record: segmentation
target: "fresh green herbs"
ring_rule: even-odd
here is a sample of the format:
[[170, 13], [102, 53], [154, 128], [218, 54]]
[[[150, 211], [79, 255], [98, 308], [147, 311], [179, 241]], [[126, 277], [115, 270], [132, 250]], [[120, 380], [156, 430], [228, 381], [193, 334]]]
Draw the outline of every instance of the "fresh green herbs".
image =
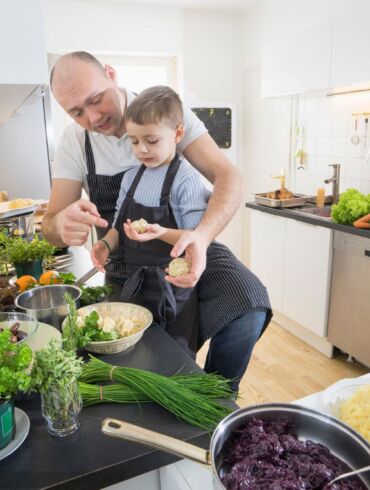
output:
[[64, 350], [72, 352], [76, 352], [78, 347], [80, 347], [80, 338], [82, 333], [80, 329], [77, 324], [77, 320], [78, 316], [75, 301], [71, 295], [68, 291], [64, 296], [69, 312], [67, 316], [63, 327], [62, 338], [62, 343]]
[[82, 332], [81, 343], [85, 345], [90, 342], [101, 341], [108, 341], [115, 340], [119, 337], [117, 331], [113, 328], [109, 331], [105, 331], [99, 327], [99, 315], [96, 311], [92, 311], [90, 314], [85, 317], [84, 322], [81, 328]]
[[61, 391], [70, 383], [72, 379], [76, 379], [80, 376], [82, 369], [82, 358], [77, 358], [75, 352], [63, 350], [61, 341], [53, 338], [46, 347], [35, 353], [35, 363], [32, 370], [32, 375], [35, 387], [42, 393], [48, 390], [53, 385], [58, 385]]
[[40, 392], [42, 399], [42, 411], [44, 416], [48, 421], [48, 426], [63, 427], [68, 427], [72, 420], [79, 412], [81, 408], [81, 401], [78, 389], [77, 379], [81, 373], [82, 363], [82, 359], [76, 357], [76, 352], [64, 350], [60, 340], [52, 339], [47, 346], [35, 354], [35, 362], [32, 371], [32, 375], [34, 387]]
[[5, 246], [5, 255], [8, 262], [13, 264], [25, 262], [30, 262], [36, 260], [42, 260], [52, 255], [56, 249], [55, 247], [50, 244], [46, 239], [40, 239], [36, 234], [32, 241], [28, 242], [20, 237], [7, 237], [3, 245]]
[[215, 396], [217, 391], [219, 398], [230, 398], [231, 393], [226, 380], [218, 376], [214, 377], [202, 376], [205, 380], [199, 384], [199, 374], [191, 381], [193, 375], [168, 377], [140, 369], [112, 366], [91, 356], [90, 362], [84, 365], [82, 374], [80, 378], [80, 382], [90, 383], [104, 381], [114, 381], [119, 383], [120, 388], [106, 387], [89, 387], [80, 384], [80, 388], [83, 399], [83, 403], [87, 405], [104, 401], [114, 401], [120, 403], [131, 401], [154, 401], [173, 413], [180, 419], [206, 430], [213, 430], [217, 425], [231, 410], [215, 401], [207, 394], [206, 379], [209, 379], [210, 384], [220, 381], [220, 385], [216, 389], [214, 384], [209, 391]]
[[94, 287], [82, 286], [81, 287], [82, 292], [80, 300], [81, 302], [81, 306], [84, 306], [101, 302], [105, 297], [109, 296], [112, 292], [112, 288], [109, 284], [104, 286], [98, 286]]
[[341, 194], [338, 204], [332, 205], [331, 215], [334, 221], [341, 224], [353, 224], [358, 219], [370, 213], [370, 194], [366, 195], [355, 189], [349, 189]]
[[31, 378], [29, 370], [32, 360], [32, 351], [29, 345], [13, 343], [11, 339], [12, 334], [10, 329], [6, 329], [0, 333], [0, 399], [7, 399], [11, 398], [19, 392], [26, 392], [30, 390], [31, 386]]

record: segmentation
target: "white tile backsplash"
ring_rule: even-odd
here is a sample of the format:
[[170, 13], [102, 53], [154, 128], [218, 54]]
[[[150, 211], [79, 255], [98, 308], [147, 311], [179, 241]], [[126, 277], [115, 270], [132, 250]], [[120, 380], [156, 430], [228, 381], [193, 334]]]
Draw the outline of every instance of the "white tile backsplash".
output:
[[[370, 98], [368, 93], [360, 93], [329, 97], [309, 97], [302, 95], [298, 97], [297, 120], [304, 128], [303, 149], [306, 155], [304, 169], [295, 170], [295, 188], [296, 192], [316, 194], [317, 187], [325, 187], [327, 194], [331, 193], [331, 184], [324, 185], [323, 180], [332, 174], [332, 170], [329, 165], [335, 163], [341, 164], [341, 180], [340, 191], [342, 192], [350, 187], [354, 187], [365, 193], [370, 193], [370, 117], [367, 127], [363, 116], [357, 117], [357, 129], [356, 133], [359, 137], [360, 143], [355, 146], [351, 141], [351, 136], [355, 134], [355, 119], [352, 115], [353, 112], [370, 112]], [[295, 169], [298, 163], [294, 158]], [[368, 153], [369, 157], [368, 163], [366, 160]]]

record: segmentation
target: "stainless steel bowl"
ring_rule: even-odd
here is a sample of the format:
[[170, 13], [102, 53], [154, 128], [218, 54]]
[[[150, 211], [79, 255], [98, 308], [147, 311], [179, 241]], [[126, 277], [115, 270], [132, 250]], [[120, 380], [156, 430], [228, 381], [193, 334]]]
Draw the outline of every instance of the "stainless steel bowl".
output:
[[68, 313], [68, 309], [63, 295], [68, 292], [76, 302], [78, 307], [78, 301], [81, 295], [81, 289], [73, 285], [57, 285], [42, 286], [29, 290], [25, 291], [15, 298], [15, 304], [18, 308], [24, 311], [28, 314], [36, 318], [39, 322], [43, 322], [52, 325], [60, 330], [62, 322]]

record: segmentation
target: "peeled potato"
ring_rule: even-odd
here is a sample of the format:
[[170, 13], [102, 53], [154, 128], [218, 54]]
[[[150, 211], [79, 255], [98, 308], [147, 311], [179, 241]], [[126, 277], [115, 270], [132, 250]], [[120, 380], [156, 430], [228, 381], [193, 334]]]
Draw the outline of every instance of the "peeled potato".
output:
[[185, 275], [189, 273], [191, 265], [190, 261], [187, 259], [179, 257], [172, 260], [169, 264], [169, 275], [173, 277], [177, 277]]
[[132, 222], [131, 225], [135, 230], [138, 234], [143, 233], [147, 230], [148, 224], [146, 220], [142, 218], [143, 219], [137, 220]]

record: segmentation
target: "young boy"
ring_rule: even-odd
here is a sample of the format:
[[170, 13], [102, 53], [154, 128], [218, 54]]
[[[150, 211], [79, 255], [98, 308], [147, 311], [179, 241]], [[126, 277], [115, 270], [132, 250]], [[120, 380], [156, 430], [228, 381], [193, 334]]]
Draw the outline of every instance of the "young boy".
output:
[[[128, 279], [123, 289], [121, 297], [122, 301], [131, 301], [149, 308], [152, 312], [156, 321], [163, 325], [171, 336], [194, 358], [198, 344], [198, 304], [195, 289], [177, 288], [165, 280], [165, 271], [170, 261], [170, 251], [185, 229], [193, 229], [198, 225], [206, 208], [210, 193], [201, 182], [200, 174], [184, 159], [176, 154], [176, 145], [184, 135], [182, 103], [177, 94], [170, 87], [158, 86], [143, 90], [126, 109], [126, 130], [133, 146], [133, 152], [142, 165], [129, 170], [124, 174], [117, 203], [114, 227], [100, 240], [94, 246], [91, 254], [94, 265], [102, 271], [109, 254], [121, 243], [125, 248], [125, 263]], [[137, 233], [131, 225], [133, 220], [145, 219], [149, 224], [144, 233]]]

